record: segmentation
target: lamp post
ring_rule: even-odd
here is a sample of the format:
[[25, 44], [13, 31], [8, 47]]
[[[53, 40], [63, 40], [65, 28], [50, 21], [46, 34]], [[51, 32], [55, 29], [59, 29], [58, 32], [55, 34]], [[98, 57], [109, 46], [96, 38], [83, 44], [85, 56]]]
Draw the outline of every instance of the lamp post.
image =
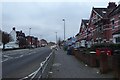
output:
[[31, 28], [29, 28], [29, 35], [30, 37]]
[[64, 25], [64, 42], [65, 40], [65, 19], [63, 19]]
[[42, 44], [41, 40], [42, 38], [42, 35], [40, 35], [40, 48]]
[[29, 28], [29, 32], [30, 42], [29, 46], [31, 49], [32, 40], [31, 35], [30, 37], [31, 33], [31, 28]]
[[56, 45], [57, 43], [57, 32], [55, 32], [56, 34]]

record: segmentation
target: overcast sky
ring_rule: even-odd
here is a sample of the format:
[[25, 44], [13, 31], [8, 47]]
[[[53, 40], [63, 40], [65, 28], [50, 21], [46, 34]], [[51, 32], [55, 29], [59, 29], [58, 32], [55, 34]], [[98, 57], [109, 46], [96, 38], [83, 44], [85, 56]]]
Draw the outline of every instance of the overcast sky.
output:
[[[47, 40], [48, 41], [55, 41], [55, 32], [59, 33], [56, 35], [62, 39], [63, 39], [64, 29], [63, 23], [62, 19], [65, 18], [66, 22], [66, 38], [73, 36], [75, 36], [79, 31], [81, 19], [89, 19], [91, 10], [93, 6], [96, 7], [107, 7], [109, 1], [113, 1], [111, 0], [105, 0], [96, 2], [92, 0], [92, 2], [82, 1], [81, 3], [80, 1], [78, 2], [61, 1], [57, 2], [53, 1], [52, 2], [48, 2], [45, 0], [47, 2], [32, 2], [27, 0], [27, 2], [14, 2], [16, 1], [8, 2], [6, 1], [6, 2], [2, 2], [2, 19], [0, 19], [0, 24], [2, 21], [2, 30], [7, 32], [9, 33], [12, 29], [13, 26], [15, 26], [17, 31], [23, 30], [22, 31], [27, 35], [29, 35], [29, 28], [31, 28], [31, 35], [32, 35], [39, 38], [43, 38]], [[119, 0], [114, 0], [117, 4]]]

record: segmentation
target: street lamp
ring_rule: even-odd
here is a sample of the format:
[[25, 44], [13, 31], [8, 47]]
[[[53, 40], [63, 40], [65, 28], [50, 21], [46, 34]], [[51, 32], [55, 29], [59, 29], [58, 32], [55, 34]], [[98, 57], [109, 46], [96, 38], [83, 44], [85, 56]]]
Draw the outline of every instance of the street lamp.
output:
[[63, 19], [64, 25], [64, 42], [65, 40], [65, 19]]
[[40, 48], [42, 43], [42, 41], [41, 43], [42, 35], [40, 35]]
[[57, 43], [57, 32], [55, 32], [56, 34], [56, 45]]
[[29, 28], [29, 32], [30, 42], [29, 46], [31, 49], [32, 42], [32, 38], [30, 37], [31, 33], [31, 28]]
[[29, 28], [29, 35], [30, 37], [31, 28]]

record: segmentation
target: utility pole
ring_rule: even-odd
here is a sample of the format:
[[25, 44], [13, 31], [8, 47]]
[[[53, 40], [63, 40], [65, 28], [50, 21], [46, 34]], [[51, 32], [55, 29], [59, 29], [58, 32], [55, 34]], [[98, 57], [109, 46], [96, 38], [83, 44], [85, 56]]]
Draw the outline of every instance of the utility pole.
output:
[[64, 25], [64, 42], [65, 40], [65, 19], [63, 19]]

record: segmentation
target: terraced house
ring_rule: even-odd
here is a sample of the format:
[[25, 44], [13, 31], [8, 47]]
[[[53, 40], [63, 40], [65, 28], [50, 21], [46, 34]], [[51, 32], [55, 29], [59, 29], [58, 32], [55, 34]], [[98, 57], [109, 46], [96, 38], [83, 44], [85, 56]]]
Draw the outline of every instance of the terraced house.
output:
[[79, 35], [79, 41], [81, 42], [81, 46], [85, 47], [87, 43], [88, 31], [88, 24], [89, 20], [83, 19], [82, 20], [81, 25], [79, 33], [80, 37]]
[[110, 30], [111, 34], [110, 32], [111, 36], [111, 37], [113, 41], [113, 43], [120, 43], [120, 4], [109, 14], [110, 20], [110, 26], [111, 30], [110, 28], [111, 32]]
[[[116, 3], [112, 2], [109, 2], [108, 6], [106, 7], [108, 8], [95, 8], [93, 7], [91, 12], [90, 19], [86, 21], [89, 21], [85, 23], [85, 20], [82, 20], [79, 33], [79, 39], [82, 47], [83, 46], [89, 47], [93, 44], [102, 43], [119, 43], [120, 41], [120, 3], [117, 7]], [[88, 25], [85, 25], [86, 24]]]

